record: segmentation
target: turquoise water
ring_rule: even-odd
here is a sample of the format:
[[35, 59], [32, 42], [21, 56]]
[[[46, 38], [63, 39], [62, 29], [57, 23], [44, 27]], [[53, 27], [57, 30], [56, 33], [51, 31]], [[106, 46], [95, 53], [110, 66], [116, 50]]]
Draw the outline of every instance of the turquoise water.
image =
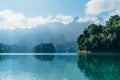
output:
[[54, 56], [54, 59], [50, 58], [49, 57], [51, 56], [47, 56], [48, 60], [43, 58], [43, 60], [40, 56], [40, 58], [36, 56], [3, 56], [1, 57], [0, 66], [0, 80], [84, 80], [85, 78], [83, 74], [79, 69], [80, 68], [77, 68], [76, 60], [76, 56], [71, 56], [65, 55], [67, 56]]
[[98, 55], [100, 56], [94, 55], [57, 55], [30, 55], [32, 56], [28, 55], [16, 55], [18, 56], [13, 55], [11, 56], [4, 55], [0, 56], [0, 80], [119, 80], [120, 78], [119, 76], [120, 72], [120, 57], [118, 54], [117, 56], [111, 55], [112, 56], [106, 55]]

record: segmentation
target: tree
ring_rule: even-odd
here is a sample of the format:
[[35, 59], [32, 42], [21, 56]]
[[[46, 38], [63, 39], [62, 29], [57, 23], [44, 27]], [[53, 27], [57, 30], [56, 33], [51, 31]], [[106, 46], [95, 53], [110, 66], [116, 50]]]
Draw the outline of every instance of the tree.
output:
[[[51, 43], [42, 43], [38, 45], [33, 48], [33, 52], [36, 53], [55, 53], [56, 51], [54, 45]], [[42, 61], [52, 61], [54, 59], [54, 55], [38, 55], [34, 56], [36, 59], [40, 59]]]
[[113, 51], [120, 52], [120, 17], [117, 15], [113, 15], [115, 16], [111, 16], [109, 20], [105, 23], [108, 23], [104, 26], [100, 25], [92, 24], [82, 32], [84, 33], [80, 35], [77, 40], [78, 48], [80, 50], [87, 50], [85, 49], [92, 51], [111, 51], [109, 52]]
[[113, 15], [115, 16], [112, 16], [108, 19], [110, 20], [106, 22], [107, 26], [113, 26], [113, 25], [116, 21], [120, 20], [120, 17], [117, 15]]
[[55, 53], [56, 51], [54, 45], [51, 43], [42, 43], [38, 45], [33, 48], [33, 52], [38, 53]]

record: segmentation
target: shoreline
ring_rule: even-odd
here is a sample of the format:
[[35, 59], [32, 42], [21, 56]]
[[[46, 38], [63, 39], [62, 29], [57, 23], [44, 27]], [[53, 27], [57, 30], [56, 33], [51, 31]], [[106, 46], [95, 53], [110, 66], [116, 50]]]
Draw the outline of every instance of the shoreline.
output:
[[80, 54], [86, 54], [91, 53], [91, 51], [85, 50], [78, 50], [77, 53]]

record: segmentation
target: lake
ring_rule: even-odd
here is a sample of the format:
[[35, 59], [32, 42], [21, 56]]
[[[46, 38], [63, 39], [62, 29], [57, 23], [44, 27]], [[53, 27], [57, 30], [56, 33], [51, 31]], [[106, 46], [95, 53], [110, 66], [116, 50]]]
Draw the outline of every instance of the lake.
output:
[[3, 55], [3, 53], [0, 57], [0, 80], [119, 80], [120, 78], [119, 73], [120, 75], [120, 55], [84, 55], [68, 54], [63, 54], [43, 55], [44, 53], [41, 55], [27, 55], [29, 54], [23, 55], [13, 55], [15, 54], [9, 55]]

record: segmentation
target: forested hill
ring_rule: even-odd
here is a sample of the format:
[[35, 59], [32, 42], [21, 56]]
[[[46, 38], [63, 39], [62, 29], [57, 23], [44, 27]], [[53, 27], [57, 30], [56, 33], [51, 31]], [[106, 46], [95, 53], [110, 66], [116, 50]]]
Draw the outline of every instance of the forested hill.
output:
[[101, 52], [99, 51], [103, 52], [101, 51], [114, 52], [120, 52], [120, 16], [116, 15], [112, 16], [111, 16], [107, 22], [106, 20], [106, 25], [104, 26], [100, 24], [99, 25], [93, 24], [92, 23], [89, 27], [88, 25], [88, 28], [84, 29], [83, 34], [80, 35], [77, 40], [78, 48], [80, 51], [85, 50], [92, 51], [96, 51]]

